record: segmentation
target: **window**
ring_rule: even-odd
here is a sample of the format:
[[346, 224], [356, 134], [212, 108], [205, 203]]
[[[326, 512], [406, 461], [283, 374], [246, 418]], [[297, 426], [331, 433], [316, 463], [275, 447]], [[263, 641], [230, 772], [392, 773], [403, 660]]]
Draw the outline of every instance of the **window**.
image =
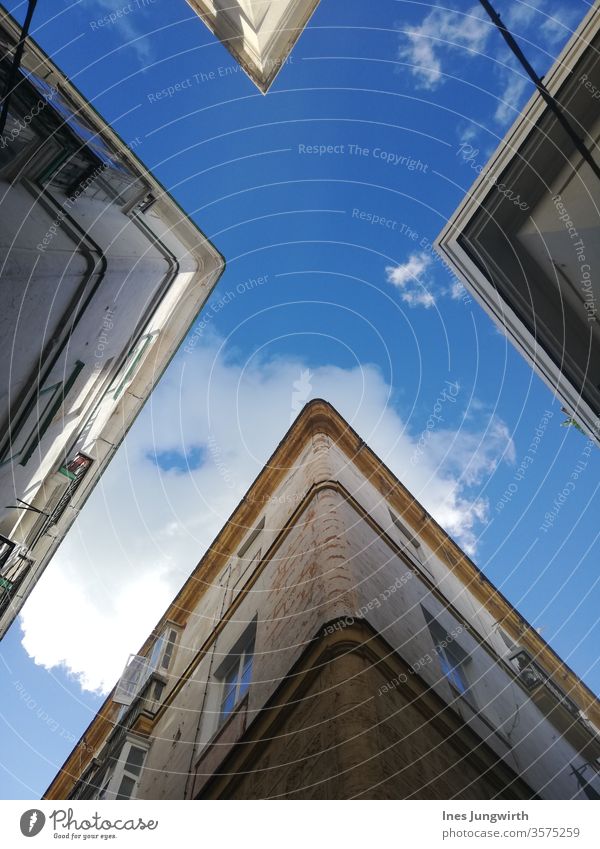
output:
[[232, 713], [237, 705], [249, 690], [252, 677], [256, 628], [257, 623], [253, 622], [228, 656], [217, 673], [217, 678], [220, 683], [219, 716], [219, 725], [223, 724]]
[[431, 634], [441, 670], [453, 692], [463, 698], [474, 709], [474, 702], [468, 677], [465, 669], [469, 662], [469, 655], [458, 643], [456, 637], [459, 626], [448, 631], [424, 608], [422, 608]]
[[55, 416], [63, 404], [66, 396], [73, 386], [84, 365], [80, 360], [76, 362], [66, 382], [59, 381], [48, 386], [42, 386], [21, 415], [11, 427], [7, 443], [2, 451], [1, 464], [19, 458], [20, 465], [25, 465], [40, 442]]
[[170, 665], [171, 660], [173, 656], [177, 640], [178, 632], [173, 628], [168, 628], [156, 639], [149, 656], [149, 669], [151, 672], [158, 671], [166, 672]]
[[131, 705], [142, 688], [148, 677], [148, 658], [136, 655], [131, 655], [121, 676], [116, 686], [112, 697], [114, 702], [126, 706]]
[[437, 644], [435, 648], [437, 653], [442, 671], [448, 680], [453, 689], [457, 691], [460, 695], [467, 695], [469, 688], [463, 669], [463, 656], [450, 645], [444, 646]]
[[391, 519], [394, 524], [409, 541], [414, 549], [414, 553], [418, 554], [421, 547], [419, 540], [414, 535], [388, 507], [388, 511]]
[[71, 150], [63, 148], [44, 171], [38, 179], [41, 185], [49, 185], [63, 192], [68, 197], [77, 196], [81, 191], [81, 187], [85, 180], [92, 177], [94, 173], [101, 168], [101, 163], [93, 157], [85, 150]]
[[100, 789], [95, 798], [99, 799], [113, 799], [120, 800], [134, 798], [142, 771], [147, 752], [146, 748], [136, 742], [126, 741], [119, 755], [109, 758], [109, 764], [107, 770], [94, 782]]
[[[155, 640], [148, 655], [131, 655], [116, 687], [113, 696], [113, 701], [126, 707], [132, 704], [144, 687], [152, 674], [156, 672], [167, 673], [175, 652], [179, 632], [174, 627], [167, 627]], [[122, 718], [126, 711], [122, 710], [119, 715], [118, 722]], [[153, 698], [157, 698], [157, 690], [155, 687]]]
[[154, 332], [142, 336], [130, 352], [121, 370], [109, 387], [108, 392], [113, 394], [114, 400], [118, 399], [124, 390], [133, 380], [142, 364], [143, 359], [148, 349], [157, 337], [158, 333]]
[[258, 548], [250, 561], [245, 561], [239, 558], [232, 573], [231, 586], [231, 595], [228, 603], [232, 602], [238, 591], [243, 585], [246, 576], [251, 576], [260, 560], [262, 553], [262, 549]]
[[[33, 564], [33, 560], [25, 556], [17, 550], [14, 557], [11, 556], [13, 549], [10, 548], [11, 542], [7, 541], [9, 545], [7, 550], [5, 542], [6, 538], [0, 535], [0, 615], [2, 615], [9, 605], [20, 584], [25, 578], [30, 571]], [[5, 556], [8, 550], [8, 557]]]
[[240, 548], [238, 552], [238, 556], [242, 558], [246, 554], [265, 526], [265, 517], [263, 517], [247, 539]]
[[[11, 99], [4, 132], [0, 140], [0, 172], [3, 178], [10, 167], [21, 154], [33, 148], [40, 141], [40, 136], [32, 126], [23, 119], [32, 115], [25, 106], [15, 96], [15, 86]], [[3, 82], [2, 89], [6, 90]], [[38, 125], [36, 129], [40, 130]]]
[[87, 472], [93, 461], [90, 457], [80, 452], [78, 452], [69, 459], [59, 468], [58, 472], [66, 477], [71, 481], [80, 480], [85, 474]]
[[131, 745], [128, 754], [127, 759], [123, 767], [123, 771], [117, 792], [116, 799], [129, 799], [133, 797], [144, 763], [146, 753], [145, 749]]
[[[23, 74], [19, 72], [16, 79], [13, 83], [4, 130], [0, 142], [0, 170], [4, 170], [5, 166], [9, 166], [28, 148], [39, 141], [41, 128], [37, 117], [43, 110], [45, 105], [42, 100], [28, 84]], [[7, 92], [7, 87], [10, 83], [9, 79], [11, 62], [7, 59], [11, 51], [7, 51], [5, 42], [2, 46], [2, 61], [0, 61], [0, 86], [3, 92]]]

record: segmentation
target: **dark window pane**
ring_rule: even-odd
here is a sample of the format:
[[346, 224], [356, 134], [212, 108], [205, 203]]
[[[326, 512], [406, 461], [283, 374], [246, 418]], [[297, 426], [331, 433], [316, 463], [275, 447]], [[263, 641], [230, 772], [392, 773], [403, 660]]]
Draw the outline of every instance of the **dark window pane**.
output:
[[438, 646], [437, 651], [443, 673], [451, 684], [459, 693], [463, 694], [468, 690], [462, 671], [460, 664], [457, 659], [450, 656], [445, 649], [443, 649]]

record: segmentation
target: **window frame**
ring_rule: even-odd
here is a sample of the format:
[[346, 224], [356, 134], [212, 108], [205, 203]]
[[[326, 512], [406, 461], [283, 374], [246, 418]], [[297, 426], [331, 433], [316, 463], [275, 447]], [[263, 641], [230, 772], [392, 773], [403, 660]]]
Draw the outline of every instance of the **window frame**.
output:
[[[469, 654], [438, 620], [423, 607], [427, 626], [434, 644], [434, 650], [438, 660], [439, 667], [444, 679], [454, 694], [465, 702], [473, 711], [478, 712], [477, 703], [474, 697], [470, 677], [466, 668], [471, 661]], [[447, 643], [443, 647], [441, 643]]]
[[410, 551], [420, 565], [421, 565], [431, 574], [430, 569], [423, 563], [422, 544], [418, 538], [411, 529], [406, 526], [392, 510], [388, 505], [388, 513], [393, 524], [406, 540], [410, 543], [411, 547]]
[[399, 518], [388, 506], [388, 512], [393, 523], [409, 541], [415, 549], [419, 549], [422, 545], [415, 535]]
[[[149, 744], [135, 737], [127, 737], [113, 763], [102, 777], [101, 786], [92, 797], [97, 800], [107, 800], [114, 801], [135, 799], [140, 780], [143, 773], [146, 759], [149, 749]], [[133, 749], [142, 750], [143, 756], [138, 772], [128, 767], [129, 758]], [[134, 783], [129, 795], [121, 795], [121, 789], [124, 778], [128, 778]]]
[[[453, 642], [445, 646], [436, 643], [435, 648], [438, 658], [441, 670], [452, 689], [462, 697], [468, 697], [470, 693], [470, 685], [465, 672], [464, 667], [465, 659], [461, 652], [457, 652]], [[440, 640], [441, 643], [446, 640]]]
[[118, 400], [125, 390], [133, 381], [141, 367], [149, 349], [159, 335], [159, 331], [151, 331], [153, 332], [143, 334], [131, 348], [122, 366], [107, 389], [107, 394], [111, 394], [114, 401]]
[[[69, 376], [64, 382], [60, 380], [47, 386], [38, 387], [37, 391], [27, 404], [22, 413], [16, 417], [16, 423], [13, 429], [9, 427], [4, 448], [0, 457], [0, 466], [13, 462], [18, 459], [20, 465], [25, 466], [44, 437], [53, 420], [65, 402], [67, 396], [85, 365], [81, 360], [76, 360]], [[41, 411], [39, 406], [40, 398], [48, 393], [52, 393]], [[17, 450], [13, 450], [16, 440], [22, 446]], [[27, 434], [25, 440], [20, 440], [24, 430]], [[27, 422], [31, 422], [30, 428]]]
[[[157, 672], [167, 675], [178, 647], [180, 632], [178, 628], [171, 624], [167, 624], [159, 633], [155, 639], [148, 655], [148, 659], [150, 674]], [[165, 659], [167, 659], [167, 663], [165, 665]]]

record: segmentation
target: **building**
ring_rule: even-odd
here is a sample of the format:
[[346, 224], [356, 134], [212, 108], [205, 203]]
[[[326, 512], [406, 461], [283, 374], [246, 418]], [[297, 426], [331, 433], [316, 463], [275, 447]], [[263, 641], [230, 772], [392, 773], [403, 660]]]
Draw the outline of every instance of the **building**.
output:
[[[0, 143], [0, 637], [4, 635], [171, 358], [223, 270], [223, 258], [133, 153], [140, 140], [125, 144], [33, 41], [28, 39], [10, 102], [8, 119]], [[21, 27], [5, 12], [0, 22], [2, 92], [6, 85]]]
[[202, 19], [213, 33], [225, 46], [260, 90], [265, 94], [268, 90], [319, 3], [319, 0], [188, 0], [189, 5]]
[[[600, 180], [539, 93], [535, 92], [486, 166], [473, 145], [462, 145], [459, 154], [466, 166], [482, 172], [435, 242], [439, 253], [561, 401], [568, 414], [587, 433], [600, 442], [600, 211]], [[600, 163], [597, 141], [600, 131], [600, 5], [596, 1], [543, 81], [596, 163]]]
[[317, 399], [306, 406], [143, 646], [46, 791], [45, 799], [376, 798], [599, 799], [600, 703], [475, 566], [330, 405]]

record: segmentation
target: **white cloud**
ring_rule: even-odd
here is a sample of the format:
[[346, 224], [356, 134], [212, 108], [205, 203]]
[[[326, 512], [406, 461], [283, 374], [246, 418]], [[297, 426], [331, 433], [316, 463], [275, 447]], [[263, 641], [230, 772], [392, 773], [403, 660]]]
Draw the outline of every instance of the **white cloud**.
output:
[[544, 21], [540, 28], [544, 35], [546, 41], [551, 44], [555, 44], [567, 37], [570, 33], [562, 22], [556, 18], [550, 17]]
[[431, 287], [433, 282], [426, 273], [432, 264], [432, 258], [427, 254], [422, 252], [417, 254], [410, 255], [407, 262], [396, 266], [386, 266], [387, 281], [401, 290], [401, 299], [412, 307], [421, 306], [429, 308], [435, 305], [435, 297], [427, 287]]
[[499, 124], [505, 124], [510, 122], [516, 118], [523, 103], [525, 93], [528, 87], [528, 81], [525, 77], [518, 75], [514, 72], [507, 71], [503, 76], [507, 77], [504, 89], [500, 95], [499, 100], [494, 117]]
[[581, 9], [571, 5], [557, 7], [544, 21], [540, 28], [540, 32], [545, 42], [550, 46], [554, 47], [564, 41], [571, 36], [574, 28], [582, 16]]
[[512, 30], [521, 31], [527, 28], [533, 21], [543, 0], [526, 0], [522, 3], [521, 0], [511, 0], [502, 17], [507, 27]]
[[[508, 27], [517, 37], [530, 61], [535, 60], [534, 45], [551, 52], [571, 35], [572, 28], [583, 12], [572, 4], [557, 3], [550, 7], [541, 0], [532, 0], [516, 3], [511, 0], [504, 10], [503, 17]], [[500, 94], [494, 117], [498, 125], [507, 125], [515, 119], [526, 101], [526, 92], [533, 92], [533, 85], [525, 75], [525, 72], [501, 40], [495, 52], [496, 58], [505, 66], [500, 69], [499, 78], [503, 88]], [[548, 66], [552, 63], [551, 57], [547, 55], [544, 60]]]
[[[400, 41], [397, 56], [413, 65], [411, 72], [417, 79], [417, 86], [433, 90], [443, 83], [445, 73], [464, 73], [462, 65], [450, 66], [451, 57], [459, 57], [460, 63], [484, 53], [509, 67], [500, 67], [494, 75], [503, 88], [494, 116], [499, 125], [506, 124], [515, 118], [524, 101], [524, 95], [530, 84], [480, 4], [476, 3], [463, 11], [435, 5], [417, 26], [404, 26], [399, 33]], [[527, 54], [535, 44], [549, 52], [567, 38], [581, 15], [581, 8], [574, 8], [572, 3], [555, 3], [550, 7], [541, 0], [500, 0], [496, 7], [509, 29], [519, 38], [528, 39], [522, 46]], [[473, 130], [464, 131], [459, 128], [460, 141], [468, 141], [476, 135]]]
[[95, 15], [90, 22], [94, 23], [113, 14], [117, 15], [116, 19], [108, 18], [108, 23], [104, 22], [100, 26], [104, 29], [115, 27], [115, 31], [121, 37], [123, 42], [134, 51], [142, 65], [146, 65], [153, 57], [153, 53], [150, 40], [146, 34], [146, 30], [141, 28], [142, 15], [150, 15], [151, 5], [147, 8], [141, 4], [139, 8], [134, 7], [120, 0], [92, 0], [86, 4]]
[[459, 439], [454, 441], [451, 454], [446, 458], [449, 443], [453, 441], [454, 433], [441, 430], [432, 435], [430, 446], [436, 460], [455, 475], [459, 486], [470, 487], [475, 486], [495, 472], [501, 460], [511, 464], [515, 462], [516, 450], [506, 423], [492, 416], [488, 421], [488, 428], [483, 432], [462, 431]]
[[[297, 400], [299, 380], [304, 394], [328, 399], [433, 515], [470, 553], [475, 550], [478, 532], [487, 515], [487, 502], [476, 490], [494, 470], [497, 460], [511, 440], [505, 425], [485, 414], [458, 432], [434, 432], [416, 464], [411, 462], [430, 411], [425, 411], [423, 420], [405, 423], [389, 402], [392, 390], [373, 365], [346, 369], [331, 366], [313, 367], [294, 359], [241, 363], [228, 359], [219, 348], [221, 340], [213, 338], [189, 354], [180, 354], [155, 392], [26, 604], [22, 613], [23, 645], [35, 662], [49, 668], [62, 667], [78, 678], [83, 688], [106, 692], [116, 682], [129, 653], [136, 652], [284, 435]], [[160, 471], [149, 457], [163, 451], [186, 453], [196, 446], [205, 446], [204, 464], [189, 471]], [[480, 423], [488, 419], [487, 433]]]
[[416, 76], [420, 87], [430, 89], [436, 88], [443, 80], [442, 56], [444, 52], [469, 52], [480, 53], [486, 44], [491, 28], [489, 21], [485, 16], [480, 5], [476, 3], [464, 12], [435, 7], [430, 11], [419, 26], [406, 28], [400, 35], [401, 41], [398, 51], [398, 58], [406, 60], [413, 65], [412, 74]]
[[408, 290], [403, 292], [401, 296], [402, 300], [407, 303], [411, 307], [417, 307], [421, 306], [427, 309], [436, 305], [435, 297], [428, 291], [423, 290], [419, 291], [415, 290]]
[[406, 263], [394, 267], [390, 266], [386, 267], [387, 280], [400, 288], [404, 288], [408, 283], [412, 283], [415, 279], [419, 279], [423, 274], [431, 265], [431, 258], [426, 253], [412, 254]]
[[460, 300], [465, 296], [466, 292], [465, 286], [462, 282], [458, 280], [454, 280], [451, 285], [450, 290], [450, 297], [454, 300]]

